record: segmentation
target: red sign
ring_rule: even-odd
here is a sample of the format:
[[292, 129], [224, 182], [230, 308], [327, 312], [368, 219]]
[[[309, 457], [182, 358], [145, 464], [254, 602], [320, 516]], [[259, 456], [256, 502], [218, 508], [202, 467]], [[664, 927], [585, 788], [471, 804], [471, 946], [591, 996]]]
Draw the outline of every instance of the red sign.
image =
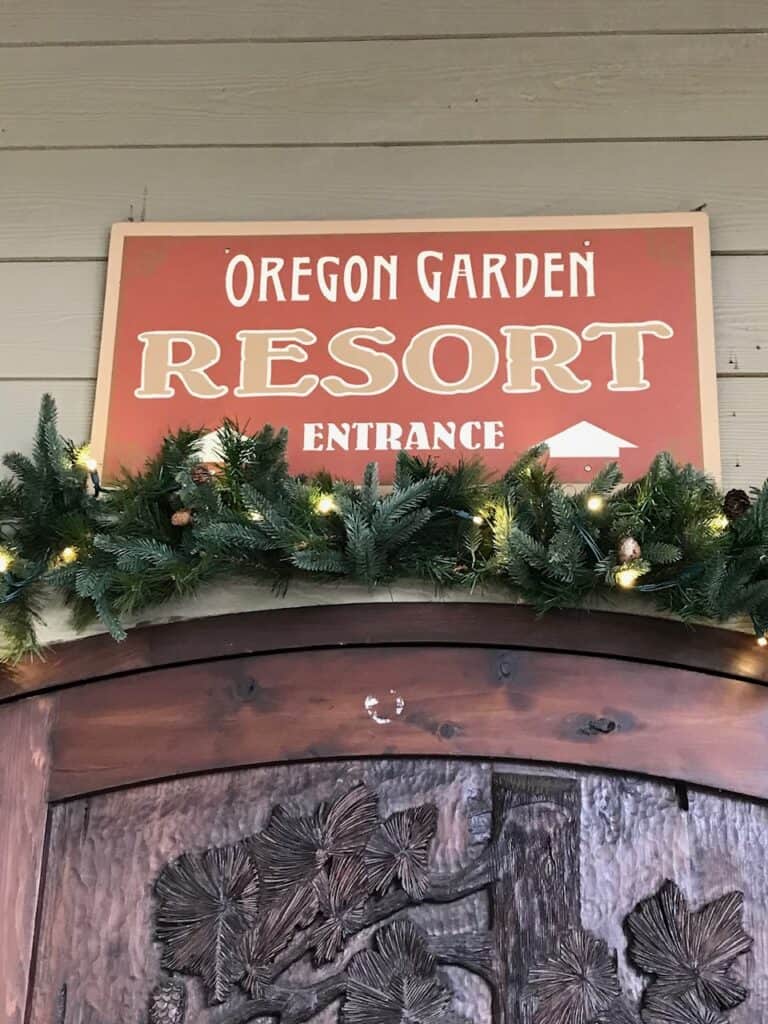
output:
[[266, 423], [289, 428], [289, 460], [294, 473], [327, 470], [354, 479], [371, 459], [379, 462], [385, 480], [400, 449], [445, 462], [480, 455], [494, 469], [503, 470], [519, 452], [546, 440], [565, 478], [578, 483], [613, 458], [630, 477], [642, 473], [656, 451], [669, 449], [676, 458], [719, 472], [708, 226], [705, 214], [509, 220], [238, 224], [120, 224], [113, 228], [94, 428], [94, 447], [107, 475], [139, 466], [171, 428], [206, 425], [213, 432], [226, 416], [253, 430]]

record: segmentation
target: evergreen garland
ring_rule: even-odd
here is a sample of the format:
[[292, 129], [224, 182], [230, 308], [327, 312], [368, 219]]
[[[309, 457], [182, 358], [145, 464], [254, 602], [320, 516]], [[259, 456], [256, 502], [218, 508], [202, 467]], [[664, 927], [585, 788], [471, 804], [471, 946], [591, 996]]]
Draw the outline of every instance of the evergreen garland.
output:
[[87, 452], [60, 437], [54, 401], [44, 396], [31, 458], [13, 452], [2, 459], [11, 476], [0, 484], [0, 658], [11, 662], [39, 652], [36, 630], [51, 586], [62, 592], [78, 629], [99, 618], [116, 640], [124, 639], [123, 619], [175, 597], [192, 595], [206, 583], [237, 575], [284, 590], [292, 577], [355, 581], [371, 587], [408, 578], [432, 581], [436, 586], [474, 588], [494, 580], [540, 610], [585, 605], [593, 595], [616, 594], [629, 587], [652, 596], [656, 607], [683, 618], [719, 622], [741, 615], [751, 617], [759, 643], [765, 644], [768, 627], [768, 481], [750, 497], [736, 490], [723, 497], [710, 477], [661, 453], [643, 478], [623, 486], [617, 465], [608, 465], [581, 491], [560, 484], [542, 447], [527, 452], [499, 479], [492, 479], [478, 460], [445, 467], [401, 452], [392, 488], [381, 489], [375, 463], [368, 466], [360, 486], [321, 474], [308, 478], [291, 476], [285, 460], [287, 433], [267, 427], [248, 435], [230, 421], [219, 429], [220, 464], [213, 473], [199, 462], [203, 430], [172, 433], [140, 473], [126, 474], [103, 490]]

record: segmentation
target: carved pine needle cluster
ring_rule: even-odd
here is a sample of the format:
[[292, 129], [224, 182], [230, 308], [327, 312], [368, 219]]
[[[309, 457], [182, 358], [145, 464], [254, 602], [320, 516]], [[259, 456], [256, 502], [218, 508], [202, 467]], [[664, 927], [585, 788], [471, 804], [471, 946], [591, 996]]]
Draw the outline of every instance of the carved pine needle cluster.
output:
[[[445, 1021], [452, 994], [438, 976], [437, 960], [430, 953], [427, 940], [408, 919], [394, 920], [375, 933], [372, 948], [357, 953], [339, 975], [305, 989], [281, 985], [280, 978], [290, 966], [308, 954], [316, 967], [336, 961], [352, 936], [430, 897], [430, 851], [437, 827], [437, 810], [432, 804], [410, 808], [380, 820], [377, 797], [361, 784], [304, 816], [275, 807], [265, 831], [231, 847], [185, 854], [166, 866], [156, 882], [156, 937], [163, 944], [162, 966], [171, 972], [199, 977], [210, 1005], [225, 1003], [238, 987], [251, 998], [254, 1018], [261, 1013], [278, 1016], [284, 1022], [308, 1020], [325, 1006], [343, 996], [341, 1020], [348, 1024], [406, 1019], [415, 1022]], [[180, 1024], [184, 1016], [183, 988], [173, 981], [159, 985], [152, 996], [149, 1017], [153, 1024]], [[482, 882], [470, 879], [470, 888]], [[483, 882], [489, 876], [480, 868]]]
[[[562, 812], [545, 801], [515, 806], [477, 859], [448, 877], [431, 871], [431, 850], [437, 830], [437, 809], [429, 804], [401, 810], [381, 820], [376, 794], [362, 784], [302, 815], [276, 807], [264, 831], [231, 846], [185, 854], [166, 866], [156, 881], [156, 937], [162, 945], [162, 966], [171, 974], [151, 994], [147, 1024], [184, 1024], [188, 994], [180, 974], [198, 977], [217, 1024], [244, 1024], [267, 1017], [285, 1024], [302, 1024], [336, 1003], [341, 1024], [470, 1024], [458, 1016], [444, 965], [457, 965], [480, 976], [497, 996], [500, 972], [494, 933], [428, 936], [407, 917], [408, 909], [423, 902], [448, 903], [488, 888], [510, 870], [516, 844], [525, 843], [532, 830], [560, 828]], [[748, 995], [732, 969], [752, 944], [742, 925], [742, 894], [729, 893], [692, 912], [678, 886], [669, 881], [627, 916], [628, 960], [648, 980], [639, 1007], [631, 1006], [620, 991], [616, 956], [601, 939], [579, 928], [564, 933], [547, 956], [531, 967], [521, 999], [532, 1009], [526, 1020], [542, 1024], [720, 1024]], [[290, 969], [301, 961], [311, 965], [313, 982], [298, 985]]]
[[747, 990], [733, 975], [732, 969], [738, 958], [750, 950], [752, 941], [742, 927], [743, 898], [741, 893], [731, 892], [693, 912], [679, 888], [668, 880], [656, 896], [641, 902], [627, 920], [629, 939], [628, 954], [632, 963], [653, 979], [646, 989], [643, 1001], [643, 1019], [651, 1024], [669, 1024], [685, 1019], [694, 1024], [715, 1024], [726, 1019], [724, 1014], [740, 1005], [747, 997]]
[[617, 959], [604, 942], [579, 929], [563, 937], [554, 955], [532, 969], [528, 980], [536, 1005], [534, 1024], [633, 1024], [639, 1020], [646, 1024], [727, 1024], [727, 1012], [738, 1007], [749, 994], [732, 972], [737, 959], [749, 951], [753, 942], [742, 927], [743, 897], [739, 892], [730, 892], [693, 912], [676, 883], [667, 880], [656, 894], [641, 902], [625, 920], [629, 940], [627, 951], [629, 963], [649, 979], [639, 1006], [639, 1017], [621, 996], [617, 974]]
[[611, 1009], [620, 996], [615, 954], [610, 954], [606, 943], [582, 930], [576, 930], [563, 936], [555, 955], [530, 970], [529, 983], [536, 996], [537, 1005], [534, 1024], [591, 1024]]
[[448, 986], [438, 978], [436, 961], [427, 948], [425, 940], [409, 920], [400, 919], [377, 932], [374, 950], [361, 952], [353, 959], [348, 972], [347, 995], [342, 1013], [343, 1024], [368, 1024], [372, 1022], [413, 1021], [423, 1024], [437, 1024], [444, 1021], [452, 1000], [452, 994]]
[[200, 975], [213, 1001], [222, 1002], [229, 994], [242, 937], [257, 923], [260, 886], [259, 877], [244, 846], [233, 846], [222, 849], [210, 849], [199, 855], [184, 854], [161, 874], [156, 884], [158, 903], [155, 934], [164, 945], [163, 964], [170, 970]]

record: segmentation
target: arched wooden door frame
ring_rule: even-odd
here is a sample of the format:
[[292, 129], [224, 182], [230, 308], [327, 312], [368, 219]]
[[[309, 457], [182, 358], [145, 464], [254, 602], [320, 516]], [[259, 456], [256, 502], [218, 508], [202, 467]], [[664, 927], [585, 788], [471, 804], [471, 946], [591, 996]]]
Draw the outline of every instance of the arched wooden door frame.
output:
[[103, 635], [57, 646], [46, 659], [0, 675], [0, 701], [33, 697], [46, 707], [49, 726], [47, 795], [52, 800], [200, 771], [285, 761], [387, 754], [510, 758], [606, 768], [658, 776], [766, 799], [768, 791], [768, 658], [748, 635], [722, 629], [692, 628], [666, 620], [601, 612], [557, 612], [541, 618], [522, 605], [405, 603], [311, 607], [230, 615], [136, 629], [122, 646]]
[[722, 789], [761, 800], [768, 797], [768, 659], [748, 635], [710, 628], [691, 629], [665, 620], [607, 613], [559, 612], [539, 619], [528, 608], [505, 605], [407, 603], [328, 606], [239, 614], [137, 629], [121, 647], [100, 636], [55, 647], [47, 660], [0, 674], [0, 799], [4, 819], [0, 832], [0, 1000], [10, 1024], [24, 1024], [48, 807], [54, 802], [112, 788], [226, 768], [305, 760], [398, 755], [510, 759], [620, 770]]

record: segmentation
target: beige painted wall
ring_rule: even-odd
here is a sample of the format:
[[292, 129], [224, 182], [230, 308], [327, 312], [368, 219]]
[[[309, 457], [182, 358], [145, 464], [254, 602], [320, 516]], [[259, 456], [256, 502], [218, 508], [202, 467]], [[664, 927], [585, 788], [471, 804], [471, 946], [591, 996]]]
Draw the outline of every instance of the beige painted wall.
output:
[[686, 210], [706, 202], [712, 219], [724, 483], [745, 486], [768, 476], [764, 440], [768, 419], [768, 4], [762, 0], [378, 0], [59, 0], [0, 0], [0, 450], [27, 445], [40, 393], [50, 389], [60, 401], [63, 429], [79, 439], [88, 435], [108, 227], [123, 219], [235, 219], [498, 215]]

